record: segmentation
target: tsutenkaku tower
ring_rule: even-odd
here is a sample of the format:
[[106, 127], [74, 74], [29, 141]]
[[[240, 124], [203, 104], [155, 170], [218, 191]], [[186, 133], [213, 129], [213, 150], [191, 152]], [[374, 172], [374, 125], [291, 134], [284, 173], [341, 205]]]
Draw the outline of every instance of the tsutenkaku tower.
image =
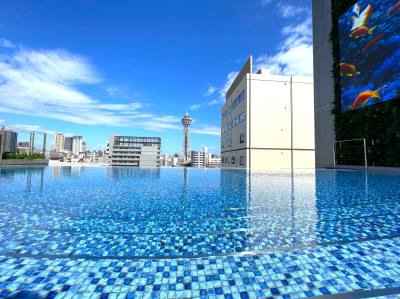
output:
[[190, 156], [189, 137], [189, 128], [192, 122], [192, 118], [186, 113], [182, 119], [183, 131], [184, 135], [183, 138], [183, 155], [184, 163], [188, 163], [190, 160]]

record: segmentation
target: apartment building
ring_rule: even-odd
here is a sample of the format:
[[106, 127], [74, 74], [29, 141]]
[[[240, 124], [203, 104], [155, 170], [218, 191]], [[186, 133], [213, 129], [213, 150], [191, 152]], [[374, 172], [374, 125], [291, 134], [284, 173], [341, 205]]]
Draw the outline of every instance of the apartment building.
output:
[[247, 61], [226, 93], [226, 101], [221, 111], [221, 167], [261, 169], [308, 168], [315, 168], [314, 123], [313, 82], [312, 77], [273, 76], [263, 69], [253, 74], [252, 56]]
[[204, 151], [191, 151], [191, 165], [192, 167], [196, 167], [200, 168], [201, 167], [205, 167], [206, 165], [206, 155]]
[[109, 138], [108, 151], [108, 163], [113, 166], [126, 166], [149, 167], [160, 167], [161, 138], [157, 137], [146, 137], [124, 136], [112, 136]]
[[56, 133], [55, 138], [54, 145], [54, 149], [56, 152], [60, 152], [63, 151], [64, 147], [64, 141], [65, 137], [64, 135], [60, 133]]
[[73, 148], [73, 137], [65, 137], [63, 147], [63, 149], [69, 152], [72, 152]]

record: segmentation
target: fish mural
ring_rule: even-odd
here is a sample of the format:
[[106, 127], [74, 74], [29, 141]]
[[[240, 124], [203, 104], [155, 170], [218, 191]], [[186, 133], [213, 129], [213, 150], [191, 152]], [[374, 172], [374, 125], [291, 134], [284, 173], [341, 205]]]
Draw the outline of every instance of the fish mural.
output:
[[341, 107], [343, 112], [364, 108], [374, 104], [400, 98], [400, 0], [360, 0], [339, 18], [340, 73], [341, 77]]
[[388, 13], [388, 16], [390, 16], [394, 14], [400, 7], [400, 1], [395, 4], [393, 6]]
[[357, 14], [358, 11], [358, 15], [352, 17], [353, 21], [353, 24], [352, 31], [358, 28], [365, 26], [365, 25], [369, 19], [372, 14], [372, 5], [371, 7], [370, 3], [360, 15], [360, 5], [357, 3], [356, 3], [353, 11]]
[[356, 66], [353, 65], [348, 63], [340, 63], [340, 68], [341, 76], [351, 76], [349, 77], [355, 76], [360, 74], [360, 72], [357, 72]]
[[368, 90], [363, 92], [359, 94], [352, 104], [352, 109], [355, 109], [360, 107], [361, 106], [365, 106], [371, 98], [372, 99], [376, 99], [380, 100], [381, 98], [381, 93], [380, 95], [381, 90], [382, 90], [388, 86], [386, 85], [374, 91]]
[[363, 47], [362, 52], [363, 54], [378, 43], [385, 37], [384, 34], [380, 34], [374, 37]]
[[372, 28], [368, 28], [367, 26], [361, 26], [352, 31], [349, 36], [355, 38], [359, 38], [367, 34], [372, 35], [373, 35], [374, 32], [376, 28], [376, 26]]

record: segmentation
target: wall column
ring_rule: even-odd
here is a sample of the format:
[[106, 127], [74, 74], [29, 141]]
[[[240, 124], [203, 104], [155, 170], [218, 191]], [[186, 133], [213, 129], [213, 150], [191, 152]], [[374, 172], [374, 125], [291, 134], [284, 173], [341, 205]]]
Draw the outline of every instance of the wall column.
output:
[[45, 133], [43, 133], [43, 146], [42, 151], [43, 159], [45, 159], [46, 147], [46, 140], [47, 134]]
[[33, 154], [34, 150], [34, 133], [32, 133], [34, 132], [30, 133], [30, 151], [29, 151], [31, 155]]
[[0, 139], [0, 167], [2, 164], [2, 159], [4, 148], [4, 141], [5, 137], [4, 139], [5, 132], [4, 127], [2, 127]]

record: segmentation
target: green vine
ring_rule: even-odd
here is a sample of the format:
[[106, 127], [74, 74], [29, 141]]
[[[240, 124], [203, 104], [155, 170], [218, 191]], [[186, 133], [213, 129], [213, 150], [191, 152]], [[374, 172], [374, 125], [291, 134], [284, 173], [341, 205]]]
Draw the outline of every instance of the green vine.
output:
[[339, 67], [340, 61], [339, 34], [338, 22], [341, 15], [347, 11], [357, 1], [340, 0], [331, 0], [332, 8], [332, 19], [333, 23], [330, 37], [332, 42], [333, 64], [332, 72], [334, 80], [334, 90], [335, 94], [334, 107], [332, 111], [335, 119], [335, 126], [336, 140], [344, 140], [360, 138], [366, 138], [368, 145], [368, 160], [370, 165], [381, 166], [400, 167], [400, 99], [397, 99], [369, 106], [365, 108], [357, 110], [345, 112], [341, 112], [341, 96], [340, 71]]

